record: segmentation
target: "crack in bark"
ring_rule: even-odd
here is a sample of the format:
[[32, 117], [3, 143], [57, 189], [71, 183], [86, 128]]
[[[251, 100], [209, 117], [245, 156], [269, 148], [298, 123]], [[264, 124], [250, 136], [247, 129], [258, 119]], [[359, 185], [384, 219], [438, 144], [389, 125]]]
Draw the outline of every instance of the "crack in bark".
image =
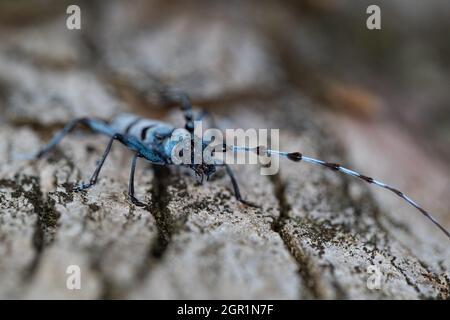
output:
[[32, 205], [35, 205], [35, 211], [38, 216], [33, 237], [33, 243], [35, 250], [35, 255], [23, 280], [28, 281], [33, 278], [40, 264], [43, 253], [46, 247], [53, 242], [56, 230], [58, 215], [55, 209], [55, 202], [53, 199], [49, 198], [45, 200], [43, 196], [42, 192], [38, 186], [34, 185], [32, 192], [36, 192], [39, 197], [37, 201]]
[[[11, 194], [14, 199], [23, 196], [33, 207], [33, 212], [37, 217], [32, 238], [33, 247], [34, 249], [34, 255], [30, 263], [24, 271], [22, 280], [25, 282], [29, 282], [34, 276], [39, 266], [44, 249], [53, 241], [56, 230], [58, 215], [55, 209], [55, 202], [52, 198], [45, 199], [40, 187], [40, 178], [33, 176], [22, 176], [16, 175], [13, 180], [4, 179], [0, 180], [0, 185], [10, 188], [14, 191]], [[31, 187], [28, 191], [23, 187], [27, 185]]]
[[168, 217], [170, 213], [166, 208], [170, 201], [170, 196], [167, 190], [168, 184], [167, 180], [170, 175], [170, 170], [166, 167], [153, 165], [154, 177], [152, 182], [153, 186], [151, 193], [151, 202], [150, 206], [146, 208], [153, 216], [155, 219], [157, 230], [156, 239], [152, 238], [149, 247], [147, 255], [143, 259], [141, 266], [137, 270], [135, 279], [137, 284], [142, 283], [145, 278], [149, 275], [156, 261], [161, 260], [167, 248], [173, 233]]
[[278, 234], [282, 240], [285, 246], [298, 265], [298, 273], [303, 282], [307, 291], [307, 296], [313, 299], [318, 299], [322, 298], [322, 294], [318, 284], [314, 276], [314, 272], [311, 270], [309, 257], [298, 248], [294, 246], [291, 246], [291, 236], [283, 229], [289, 217], [289, 212], [291, 207], [286, 198], [285, 188], [285, 184], [282, 180], [279, 174], [271, 175], [269, 179], [272, 183], [279, 206], [280, 213], [278, 218], [272, 223], [272, 230]]
[[168, 184], [167, 180], [171, 174], [169, 168], [154, 165], [153, 168], [154, 174], [152, 194], [152, 202], [150, 207], [150, 211], [154, 216], [158, 230], [157, 239], [153, 244], [151, 250], [151, 257], [158, 259], [162, 257], [166, 250], [173, 232], [169, 217], [170, 213], [167, 208], [170, 201], [170, 196], [167, 190]]
[[97, 278], [100, 283], [100, 292], [97, 298], [101, 300], [108, 300], [112, 299], [117, 298], [116, 293], [115, 295], [116, 290], [114, 290], [114, 286], [105, 274], [102, 269], [102, 261], [104, 256], [104, 252], [106, 252], [111, 244], [109, 242], [106, 246], [97, 252], [93, 251], [89, 256], [90, 265], [90, 269], [96, 273]]

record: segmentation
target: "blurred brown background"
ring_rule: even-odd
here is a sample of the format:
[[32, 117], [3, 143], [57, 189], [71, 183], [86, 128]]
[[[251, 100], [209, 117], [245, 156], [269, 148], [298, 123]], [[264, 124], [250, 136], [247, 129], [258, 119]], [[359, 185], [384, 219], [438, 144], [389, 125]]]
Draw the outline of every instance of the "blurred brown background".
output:
[[[389, 122], [407, 132], [430, 156], [450, 160], [449, 139], [450, 116], [449, 107], [449, 66], [450, 44], [446, 37], [450, 30], [450, 4], [444, 0], [423, 1], [417, 0], [371, 1], [302, 0], [298, 1], [215, 1], [173, 2], [169, 4], [164, 1], [128, 1], [120, 5], [113, 1], [108, 5], [107, 1], [82, 1], [77, 3], [82, 7], [82, 40], [87, 47], [83, 55], [93, 54], [88, 50], [95, 50], [95, 42], [107, 35], [108, 31], [101, 28], [114, 29], [127, 18], [131, 23], [142, 27], [157, 26], [162, 21], [171, 24], [175, 20], [187, 22], [194, 28], [201, 28], [212, 21], [230, 28], [239, 28], [257, 33], [276, 60], [285, 79], [299, 86], [302, 90], [327, 106], [332, 106], [339, 112], [364, 117], [366, 121]], [[61, 17], [70, 1], [28, 0], [4, 1], [0, 4], [0, 21], [3, 41], [16, 32], [41, 25], [49, 24]], [[380, 5], [382, 14], [382, 30], [369, 30], [364, 26], [367, 18], [366, 9], [371, 4]], [[95, 56], [98, 66], [102, 64], [102, 53], [97, 52], [101, 56]], [[31, 41], [39, 42], [39, 31]], [[122, 16], [116, 11], [123, 10], [127, 12], [127, 16]], [[105, 26], [104, 19], [111, 19], [111, 25]], [[11, 53], [21, 54], [22, 47]], [[206, 35], [209, 30], [202, 30]]]

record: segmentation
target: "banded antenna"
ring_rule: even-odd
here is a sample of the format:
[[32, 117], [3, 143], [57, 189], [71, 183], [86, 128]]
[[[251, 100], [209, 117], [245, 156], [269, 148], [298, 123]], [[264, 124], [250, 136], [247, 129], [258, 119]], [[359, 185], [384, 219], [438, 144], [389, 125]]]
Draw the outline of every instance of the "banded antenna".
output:
[[275, 155], [286, 158], [292, 161], [297, 162], [304, 161], [316, 165], [322, 166], [331, 170], [340, 172], [363, 180], [366, 182], [388, 190], [394, 193], [419, 211], [435, 225], [450, 239], [450, 232], [443, 227], [431, 214], [408, 196], [399, 190], [382, 182], [344, 167], [336, 163], [332, 163], [306, 156], [299, 152], [287, 152], [268, 149], [262, 146], [254, 148], [234, 146], [226, 146], [226, 149], [235, 152], [253, 152], [260, 156], [266, 156]]

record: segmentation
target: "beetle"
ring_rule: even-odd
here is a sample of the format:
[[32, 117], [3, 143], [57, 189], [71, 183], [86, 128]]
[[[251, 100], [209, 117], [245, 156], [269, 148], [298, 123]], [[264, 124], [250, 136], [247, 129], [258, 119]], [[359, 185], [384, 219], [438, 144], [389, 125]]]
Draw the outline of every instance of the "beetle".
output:
[[[53, 149], [69, 133], [79, 124], [86, 126], [96, 133], [107, 135], [110, 139], [97, 166], [94, 171], [88, 183], [83, 183], [73, 189], [79, 191], [87, 189], [95, 185], [103, 165], [111, 149], [113, 142], [117, 140], [134, 152], [131, 164], [128, 189], [129, 198], [136, 206], [146, 206], [135, 197], [134, 184], [134, 178], [137, 159], [143, 158], [155, 165], [173, 165], [172, 153], [178, 142], [171, 138], [177, 128], [169, 123], [158, 120], [147, 119], [131, 114], [120, 114], [110, 122], [91, 118], [80, 118], [69, 122], [61, 131], [57, 132], [49, 142], [36, 154], [35, 158], [41, 158]], [[332, 163], [306, 156], [299, 152], [290, 152], [268, 149], [264, 146], [260, 146], [253, 148], [223, 144], [222, 151], [243, 152], [253, 152], [260, 156], [279, 156], [295, 162], [304, 162], [316, 165], [360, 179], [367, 183], [390, 191], [414, 207], [426, 217], [450, 239], [450, 234], [430, 213], [401, 191], [385, 183], [347, 168], [336, 163]], [[200, 121], [209, 114], [205, 111], [195, 116], [189, 96], [183, 92], [169, 89], [165, 89], [160, 92], [163, 99], [167, 102], [180, 105], [185, 121], [184, 129], [188, 132], [192, 143], [196, 140], [200, 139], [202, 146], [202, 150], [208, 146], [209, 141], [203, 141], [200, 137], [196, 137], [194, 133], [194, 121]], [[256, 205], [243, 199], [235, 176], [229, 165], [225, 163], [212, 163], [203, 161], [199, 163], [183, 164], [191, 168], [202, 183], [204, 175], [208, 178], [216, 172], [216, 166], [224, 166], [231, 181], [236, 199], [246, 205], [256, 207]]]

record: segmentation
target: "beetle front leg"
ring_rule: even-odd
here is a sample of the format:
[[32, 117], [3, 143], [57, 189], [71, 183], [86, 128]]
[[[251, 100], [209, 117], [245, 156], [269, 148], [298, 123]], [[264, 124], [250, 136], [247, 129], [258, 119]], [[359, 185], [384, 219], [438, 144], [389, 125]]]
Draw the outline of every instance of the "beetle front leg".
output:
[[136, 166], [137, 158], [139, 157], [138, 154], [135, 154], [132, 159], [132, 161], [130, 173], [128, 191], [128, 195], [133, 204], [137, 205], [138, 206], [145, 206], [145, 204], [137, 199], [135, 196], [134, 183], [134, 178]]
[[98, 177], [98, 176], [107, 157], [108, 156], [111, 149], [112, 145], [113, 142], [118, 139], [118, 135], [114, 135], [110, 140], [106, 148], [100, 161], [91, 177], [89, 181], [89, 183], [83, 183], [80, 185], [74, 188], [74, 191], [81, 191], [87, 189], [96, 184]]

